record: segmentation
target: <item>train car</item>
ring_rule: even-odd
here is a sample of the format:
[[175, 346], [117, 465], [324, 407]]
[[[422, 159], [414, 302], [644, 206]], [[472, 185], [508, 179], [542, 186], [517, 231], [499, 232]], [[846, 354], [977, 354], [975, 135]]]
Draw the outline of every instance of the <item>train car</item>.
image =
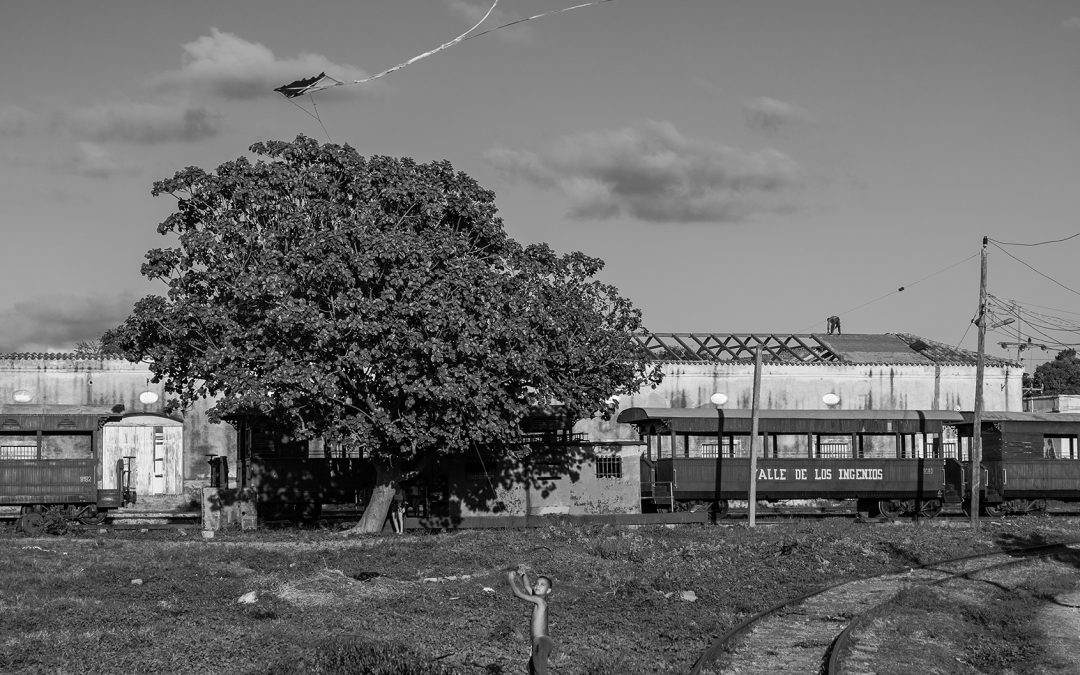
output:
[[[762, 410], [758, 421], [763, 451], [757, 462], [756, 495], [763, 500], [810, 499], [856, 499], [859, 510], [894, 516], [916, 513], [930, 518], [940, 512], [944, 503], [962, 502], [961, 482], [948, 478], [963, 472], [959, 461], [945, 456], [954, 443], [945, 431], [966, 421], [961, 413], [945, 411], [806, 411]], [[643, 509], [709, 508], [723, 515], [730, 499], [746, 500], [749, 492], [749, 453], [752, 418], [749, 410], [631, 408], [620, 413], [618, 421], [635, 425], [648, 446], [643, 463]]]
[[[1037, 413], [985, 412], [982, 417], [982, 474], [981, 511], [990, 516], [1045, 510], [1047, 501], [1080, 502], [1080, 413]], [[972, 413], [964, 413], [965, 421], [956, 427], [963, 438], [960, 459], [964, 460], [962, 477], [964, 494], [970, 482], [970, 439], [973, 435], [974, 417]]]
[[121, 460], [115, 467], [102, 467], [101, 429], [107, 423], [121, 418], [109, 408], [51, 404], [47, 405], [0, 405], [0, 505], [21, 507], [19, 526], [29, 534], [41, 534], [52, 522], [75, 519], [89, 524], [102, 522], [110, 510], [124, 505], [134, 495], [122, 488], [102, 489], [104, 471], [118, 471], [116, 485], [124, 486], [124, 467]]

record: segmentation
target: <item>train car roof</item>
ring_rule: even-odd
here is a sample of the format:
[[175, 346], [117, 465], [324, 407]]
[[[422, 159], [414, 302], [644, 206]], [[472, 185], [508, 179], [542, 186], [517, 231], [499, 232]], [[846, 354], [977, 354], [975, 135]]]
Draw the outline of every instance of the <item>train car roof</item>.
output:
[[[982, 420], [984, 424], [991, 423], [1000, 425], [1004, 427], [1025, 427], [1036, 426], [1044, 433], [1055, 433], [1075, 435], [1080, 433], [1080, 413], [1042, 413], [1020, 412], [988, 411], [983, 413]], [[956, 426], [962, 430], [966, 429], [969, 434], [974, 422], [974, 413], [964, 412], [965, 422]]]
[[[759, 431], [763, 433], [784, 434], [816, 433], [825, 434], [866, 433], [939, 433], [943, 426], [963, 424], [965, 420], [963, 413], [951, 411], [878, 410], [760, 410], [759, 415]], [[629, 408], [619, 413], [617, 421], [637, 425], [643, 433], [679, 433], [695, 435], [705, 435], [718, 433], [749, 434], [752, 422], [752, 411], [747, 409], [687, 408]]]
[[122, 419], [122, 414], [113, 411], [115, 407], [79, 405], [51, 404], [0, 404], [0, 431], [21, 431], [54, 428], [58, 430], [77, 430], [82, 431], [93, 430], [105, 423]]

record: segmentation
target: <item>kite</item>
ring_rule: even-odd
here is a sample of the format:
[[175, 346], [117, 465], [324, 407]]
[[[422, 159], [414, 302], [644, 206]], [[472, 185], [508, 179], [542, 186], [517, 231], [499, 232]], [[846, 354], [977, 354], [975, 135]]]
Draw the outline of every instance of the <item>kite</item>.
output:
[[321, 85], [324, 81], [328, 80], [335, 83], [329, 86], [341, 85], [345, 83], [328, 76], [323, 72], [318, 75], [313, 77], [298, 80], [274, 89], [274, 91], [281, 93], [287, 98], [295, 98], [326, 87]]
[[[315, 107], [314, 93], [341, 86], [360, 85], [381, 78], [416, 62], [440, 52], [458, 43], [475, 38], [518, 24], [552, 15], [563, 13], [578, 9], [614, 2], [616, 0], [596, 0], [538, 14], [506, 23], [478, 33], [474, 33], [488, 18], [497, 7], [499, 0], [493, 0], [492, 4], [478, 22], [456, 38], [378, 73], [365, 78], [346, 82], [327, 76], [325, 72], [313, 77], [298, 80], [274, 89], [307, 114], [323, 124]], [[311, 96], [314, 113], [307, 110], [291, 99], [306, 95]]]

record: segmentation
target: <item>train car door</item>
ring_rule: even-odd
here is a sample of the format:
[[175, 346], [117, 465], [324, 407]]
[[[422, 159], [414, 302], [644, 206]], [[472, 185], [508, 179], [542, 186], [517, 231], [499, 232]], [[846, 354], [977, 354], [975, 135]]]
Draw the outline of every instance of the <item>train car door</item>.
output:
[[[183, 455], [183, 426], [179, 421], [151, 415], [130, 416], [118, 422], [107, 424], [102, 431], [103, 467], [115, 467], [118, 460], [123, 460], [130, 473], [131, 485], [139, 495], [166, 495], [181, 494], [183, 490], [182, 459]], [[103, 489], [117, 489], [116, 478], [114, 471], [104, 471]]]
[[1004, 441], [1002, 431], [995, 425], [993, 429], [984, 429], [982, 436], [982, 466], [984, 473], [983, 477], [985, 481], [984, 489], [987, 503], [999, 502], [1004, 499], [1005, 489], [1005, 473], [1003, 465]]

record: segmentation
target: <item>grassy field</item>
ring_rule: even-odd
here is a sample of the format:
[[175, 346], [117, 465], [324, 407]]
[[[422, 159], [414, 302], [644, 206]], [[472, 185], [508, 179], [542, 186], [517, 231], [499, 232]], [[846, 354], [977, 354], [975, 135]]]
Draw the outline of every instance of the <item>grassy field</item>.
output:
[[220, 533], [206, 542], [195, 531], [76, 533], [69, 536], [29, 539], [8, 528], [0, 533], [0, 672], [267, 672], [522, 673], [529, 654], [529, 606], [510, 595], [503, 570], [522, 563], [554, 579], [550, 630], [557, 646], [554, 673], [685, 673], [714, 637], [749, 614], [835, 581], [967, 554], [1024, 545], [1080, 539], [1080, 524], [1074, 519], [1040, 517], [989, 523], [974, 532], [961, 523], [870, 525], [839, 519], [758, 526], [592, 527], [553, 523], [527, 531], [470, 531], [351, 539], [329, 530]]

